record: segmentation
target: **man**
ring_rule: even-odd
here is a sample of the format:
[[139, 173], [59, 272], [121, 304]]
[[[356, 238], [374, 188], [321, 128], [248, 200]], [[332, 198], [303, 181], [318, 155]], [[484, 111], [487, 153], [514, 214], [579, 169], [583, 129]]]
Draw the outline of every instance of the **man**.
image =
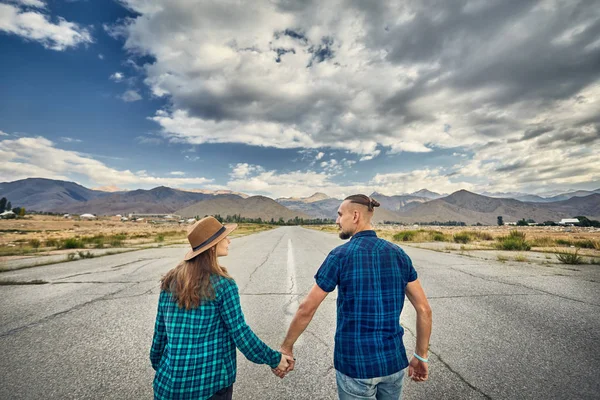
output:
[[[345, 240], [351, 238], [349, 242], [331, 251], [315, 276], [316, 283], [301, 304], [291, 323], [280, 352], [293, 356], [293, 344], [309, 324], [315, 312], [328, 293], [338, 287], [337, 310], [337, 326], [335, 338], [334, 362], [339, 399], [400, 399], [405, 367], [409, 367], [408, 375], [416, 382], [425, 381], [428, 377], [428, 348], [432, 322], [431, 309], [409, 257], [398, 246], [377, 237], [371, 225], [374, 207], [380, 206], [377, 201], [364, 195], [354, 195], [346, 198], [340, 206], [336, 222], [340, 230], [339, 237]], [[399, 322], [406, 294], [417, 313], [417, 336], [415, 353], [409, 363], [402, 339], [404, 331]], [[280, 376], [285, 374], [273, 371]]]

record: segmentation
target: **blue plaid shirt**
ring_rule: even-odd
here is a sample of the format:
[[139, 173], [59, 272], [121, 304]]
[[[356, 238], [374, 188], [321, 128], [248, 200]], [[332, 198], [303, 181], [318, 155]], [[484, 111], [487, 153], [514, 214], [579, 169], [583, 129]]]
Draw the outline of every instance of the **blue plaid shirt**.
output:
[[417, 279], [417, 274], [408, 255], [396, 245], [377, 237], [373, 230], [357, 232], [349, 242], [331, 251], [316, 274], [315, 279], [318, 286], [326, 292], [331, 292], [338, 286], [337, 311], [337, 327], [335, 337], [334, 362], [335, 369], [348, 376], [360, 379], [366, 379], [391, 375], [407, 367], [408, 362], [402, 338], [404, 331], [400, 324], [400, 314], [403, 308], [407, 283]]
[[236, 346], [251, 361], [258, 364], [267, 364], [274, 369], [280, 362], [281, 354], [269, 347], [257, 337], [246, 323], [241, 309], [238, 288], [235, 281], [212, 274], [211, 278], [216, 296], [214, 300], [202, 302], [199, 307], [189, 310], [179, 307], [170, 293], [164, 291], [160, 293], [155, 329], [150, 354], [152, 366], [156, 371], [154, 382], [154, 399], [208, 399], [219, 390], [234, 384], [236, 377]]

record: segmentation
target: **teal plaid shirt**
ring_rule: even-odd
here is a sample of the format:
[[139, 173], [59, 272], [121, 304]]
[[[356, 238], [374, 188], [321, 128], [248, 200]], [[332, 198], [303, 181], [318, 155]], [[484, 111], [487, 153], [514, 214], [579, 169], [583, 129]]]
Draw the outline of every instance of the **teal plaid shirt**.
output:
[[156, 372], [154, 382], [154, 399], [208, 399], [219, 390], [234, 384], [236, 377], [236, 346], [251, 361], [258, 364], [267, 364], [272, 368], [277, 367], [282, 355], [268, 346], [257, 337], [246, 323], [241, 309], [238, 288], [235, 281], [214, 275], [211, 278], [216, 296], [214, 300], [202, 302], [198, 308], [188, 310], [179, 307], [169, 292], [162, 291], [160, 295], [154, 334], [150, 355], [152, 366]]

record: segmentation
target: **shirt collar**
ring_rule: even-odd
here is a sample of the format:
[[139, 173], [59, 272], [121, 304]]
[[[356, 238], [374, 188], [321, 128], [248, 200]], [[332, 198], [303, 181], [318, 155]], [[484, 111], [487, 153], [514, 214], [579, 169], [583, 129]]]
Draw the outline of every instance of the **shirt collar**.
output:
[[366, 237], [377, 237], [376, 232], [373, 230], [364, 230], [366, 231], [361, 231], [353, 235], [353, 238]]

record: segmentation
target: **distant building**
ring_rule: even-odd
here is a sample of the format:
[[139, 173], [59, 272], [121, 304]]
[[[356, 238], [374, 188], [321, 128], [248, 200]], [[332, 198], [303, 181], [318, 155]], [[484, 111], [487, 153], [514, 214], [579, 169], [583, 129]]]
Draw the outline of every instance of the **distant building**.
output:
[[507, 226], [516, 226], [517, 223], [515, 222], [505, 222], [504, 225]]
[[9, 210], [7, 210], [0, 214], [0, 218], [4, 219], [15, 218], [16, 216], [17, 215], [13, 212]]
[[567, 218], [565, 219], [561, 219], [561, 222], [560, 220], [559, 225], [571, 225], [578, 224], [580, 221], [576, 218]]
[[82, 219], [96, 219], [96, 216], [92, 214], [87, 213], [85, 214], [81, 214], [80, 217]]
[[144, 214], [141, 213], [130, 213], [128, 216], [130, 220], [139, 220], [162, 221], [170, 221], [175, 222], [182, 218], [178, 215], [172, 214], [144, 213]]

